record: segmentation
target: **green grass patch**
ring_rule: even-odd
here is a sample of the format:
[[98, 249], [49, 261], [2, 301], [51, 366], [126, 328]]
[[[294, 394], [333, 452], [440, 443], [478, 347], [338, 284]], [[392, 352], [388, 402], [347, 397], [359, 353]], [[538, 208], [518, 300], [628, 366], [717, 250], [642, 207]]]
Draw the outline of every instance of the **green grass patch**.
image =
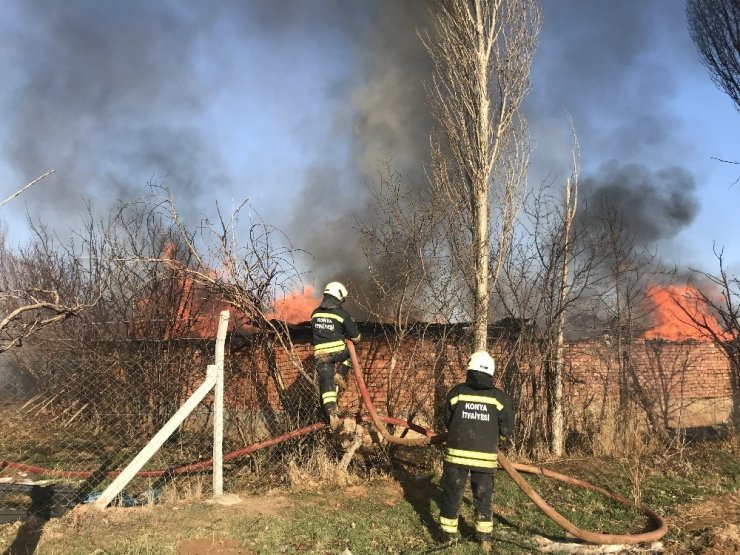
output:
[[[266, 456], [240, 468], [228, 467], [226, 477], [227, 491], [240, 491], [245, 503], [231, 507], [207, 504], [198, 499], [210, 493], [209, 474], [177, 479], [167, 486], [177, 491], [160, 505], [145, 508], [111, 509], [101, 515], [87, 508], [48, 522], [42, 532], [38, 552], [45, 555], [110, 554], [172, 554], [183, 541], [217, 537], [236, 542], [250, 552], [270, 554], [340, 554], [347, 548], [355, 555], [382, 553], [417, 554], [439, 552], [435, 539], [440, 497], [438, 476], [426, 477], [396, 471], [393, 478], [365, 470], [363, 477], [355, 476], [348, 485], [339, 482], [320, 485], [295, 484], [301, 491], [284, 488], [271, 491], [253, 479], [262, 472], [273, 486], [286, 477]], [[680, 521], [688, 506], [740, 491], [740, 447], [736, 437], [721, 441], [698, 443], [677, 454], [645, 456], [638, 461], [627, 458], [592, 458], [558, 462], [549, 468], [589, 482], [628, 499], [639, 497], [643, 503], [668, 518], [669, 532], [664, 541], [692, 550], [706, 540], [704, 530], [681, 531], [671, 523]], [[594, 493], [539, 476], [526, 475], [528, 482], [560, 513], [581, 528], [608, 533], [635, 533], [643, 531], [647, 521], [643, 513]], [[536, 553], [535, 534], [557, 541], [570, 541], [559, 527], [542, 514], [503, 472], [497, 473], [494, 494], [494, 549], [507, 554]], [[472, 495], [468, 486], [460, 513], [461, 542], [443, 551], [451, 555], [477, 554], [479, 548], [474, 540]], [[41, 465], [65, 446], [54, 442], [55, 430], [51, 426], [38, 441], [40, 448], [32, 460]], [[96, 437], [88, 436], [78, 469], [94, 463], [101, 448]], [[0, 438], [0, 459], [16, 450], [10, 445], [28, 433], [20, 429]], [[17, 525], [0, 525], [0, 552], [6, 550], [17, 534]], [[419, 450], [419, 464], [408, 468], [428, 467], [439, 451]], [[404, 452], [404, 457], [413, 457], [413, 452]], [[152, 482], [140, 480], [142, 486]]]

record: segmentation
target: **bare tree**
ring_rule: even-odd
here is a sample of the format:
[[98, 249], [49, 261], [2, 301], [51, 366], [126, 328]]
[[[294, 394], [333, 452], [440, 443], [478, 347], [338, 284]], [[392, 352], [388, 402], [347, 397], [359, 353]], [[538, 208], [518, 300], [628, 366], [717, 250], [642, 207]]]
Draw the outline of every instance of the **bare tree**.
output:
[[736, 0], [688, 0], [686, 7], [689, 31], [700, 55], [700, 59], [709, 71], [713, 82], [729, 96], [735, 105], [736, 109], [740, 112], [740, 3]]
[[31, 224], [32, 237], [28, 244], [14, 251], [8, 247], [4, 233], [0, 233], [0, 353], [21, 345], [24, 340], [48, 326], [78, 315], [96, 304], [102, 293], [105, 285], [103, 281], [91, 280], [75, 253], [55, 243], [45, 228]]
[[719, 271], [713, 274], [698, 270], [692, 270], [702, 278], [703, 283], [691, 288], [687, 298], [677, 300], [677, 304], [687, 318], [702, 334], [713, 342], [724, 354], [728, 360], [730, 373], [730, 385], [732, 397], [732, 421], [736, 424], [740, 424], [740, 278], [729, 273], [724, 263], [724, 251], [715, 249], [714, 253], [718, 261]]
[[551, 404], [551, 451], [557, 456], [562, 456], [565, 443], [565, 429], [563, 397], [564, 348], [566, 308], [571, 287], [569, 280], [569, 273], [573, 260], [572, 231], [577, 210], [579, 166], [578, 141], [574, 139], [572, 175], [566, 179], [562, 212], [562, 232], [561, 236], [559, 258], [561, 258], [559, 276], [557, 287], [557, 299], [555, 325], [555, 346], [549, 385]]
[[[434, 77], [427, 89], [437, 128], [432, 137], [432, 181], [438, 205], [447, 209], [444, 220], [454, 261], [472, 294], [474, 350], [486, 349], [490, 298], [489, 285], [496, 282], [510, 243], [528, 161], [527, 129], [519, 107], [529, 89], [529, 76], [540, 24], [540, 10], [535, 0], [439, 0], [433, 4], [433, 34], [422, 39], [433, 61]], [[493, 201], [498, 215], [496, 232], [492, 234], [490, 207]], [[491, 265], [491, 238], [493, 234], [497, 245]]]
[[637, 370], [633, 353], [634, 341], [644, 335], [655, 308], [647, 299], [648, 284], [657, 282], [661, 277], [672, 272], [661, 267], [655, 253], [637, 244], [633, 233], [628, 229], [621, 211], [604, 200], [601, 208], [604, 235], [601, 247], [608, 257], [607, 268], [610, 284], [597, 299], [606, 316], [608, 341], [613, 350], [616, 361], [620, 408], [619, 413], [623, 430], [628, 430], [630, 410], [635, 400], [644, 413], [651, 431], [666, 445], [671, 442], [660, 414], [659, 398], [643, 383]]
[[576, 201], [578, 177], [577, 152], [574, 148], [573, 174], [566, 180], [564, 189], [553, 192], [551, 186], [544, 184], [529, 195], [519, 222], [521, 229], [511, 255], [503, 267], [497, 290], [502, 313], [520, 324], [516, 342], [512, 347], [512, 362], [517, 366], [533, 365], [530, 372], [523, 371], [520, 384], [515, 375], [506, 375], [512, 391], [522, 390], [519, 402], [530, 404], [520, 409], [519, 438], [533, 452], [546, 442], [553, 453], [563, 450], [566, 426], [566, 404], [563, 391], [565, 367], [565, 324], [573, 324], [579, 311], [583, 311], [588, 299], [605, 279], [602, 268], [605, 261], [603, 250], [597, 247], [599, 236], [583, 226], [576, 225]]
[[[438, 224], [438, 210], [427, 190], [404, 187], [400, 176], [387, 163], [380, 174], [379, 187], [373, 191], [366, 220], [358, 222], [362, 250], [368, 262], [368, 287], [358, 303], [378, 325], [381, 337], [390, 353], [387, 369], [387, 414], [394, 416], [400, 414], [412, 418], [426, 406], [428, 398], [436, 389], [419, 388], [414, 382], [416, 373], [432, 367], [441, 368], [440, 360], [444, 357], [448, 328], [444, 325], [452, 321], [459, 302], [458, 289], [450, 286], [455, 280], [450, 278], [449, 258]], [[446, 377], [440, 371], [435, 382]], [[430, 351], [435, 353], [433, 361], [429, 356]]]
[[[72, 253], [54, 244], [45, 228], [31, 223], [32, 239], [26, 247], [16, 251], [8, 247], [4, 230], [0, 228], [0, 342], [0, 353], [22, 344], [23, 339], [56, 322], [60, 322], [78, 314], [95, 303], [99, 297], [102, 283], [95, 284], [96, 293], [83, 299], [83, 281], [81, 268]], [[44, 179], [56, 170], [49, 170], [0, 202], [1, 207]], [[63, 297], [62, 288], [66, 290], [72, 297]]]
[[98, 428], [116, 429], [124, 438], [155, 430], [170, 417], [202, 378], [203, 360], [211, 351], [219, 312], [228, 307], [232, 312], [232, 329], [243, 335], [240, 343], [254, 354], [240, 374], [260, 408], [274, 416], [259, 425], [288, 425], [271, 412], [272, 408], [264, 372], [254, 370], [262, 361], [273, 374], [279, 394], [283, 393], [278, 368], [270, 365], [274, 343], [284, 348], [296, 370], [304, 377], [296, 394], [311, 400], [310, 407], [319, 407], [311, 396], [313, 383], [293, 349], [287, 323], [273, 319], [275, 301], [284, 292], [299, 290], [300, 278], [292, 264], [290, 247], [275, 230], [249, 211], [244, 229], [239, 227], [239, 210], [224, 216], [219, 213], [215, 223], [204, 219], [199, 226], [189, 226], [176, 209], [174, 200], [168, 190], [156, 187], [152, 196], [123, 204], [104, 222], [98, 223], [93, 232], [80, 237], [91, 272], [108, 274], [108, 286], [102, 299], [71, 326], [60, 325], [36, 349], [48, 363], [28, 365], [38, 390], [44, 399], [54, 399], [49, 406], [63, 412], [73, 405], [82, 411], [77, 418]]

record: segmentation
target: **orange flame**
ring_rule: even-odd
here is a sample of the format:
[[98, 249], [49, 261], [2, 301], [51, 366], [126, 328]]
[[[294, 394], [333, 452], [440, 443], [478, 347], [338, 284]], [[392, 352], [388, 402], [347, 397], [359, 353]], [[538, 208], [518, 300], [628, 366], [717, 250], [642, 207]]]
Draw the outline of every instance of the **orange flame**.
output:
[[[169, 272], [172, 279], [167, 287], [171, 288], [170, 292], [165, 291], [165, 296], [160, 298], [145, 298], [140, 301], [139, 318], [136, 324], [137, 335], [144, 337], [153, 332], [148, 325], [150, 320], [168, 318], [160, 332], [165, 340], [185, 338], [210, 338], [215, 337], [218, 324], [218, 317], [220, 312], [227, 309], [232, 312], [232, 322], [234, 322], [233, 309], [220, 299], [209, 298], [201, 291], [201, 287], [187, 274], [186, 269], [177, 258], [177, 246], [173, 243], [167, 240], [162, 247], [161, 258], [165, 269]], [[216, 270], [207, 270], [211, 277], [217, 277]]]
[[268, 317], [289, 322], [294, 324], [309, 320], [313, 310], [318, 305], [319, 301], [315, 296], [315, 291], [313, 287], [307, 286], [303, 291], [290, 294], [276, 301], [274, 310]]
[[698, 291], [690, 285], [679, 285], [659, 286], [655, 285], [648, 289], [648, 297], [655, 307], [653, 315], [654, 326], [645, 333], [645, 339], [664, 339], [674, 341], [694, 340], [703, 341], [710, 340], [706, 332], [701, 330], [692, 322], [692, 318], [704, 323], [721, 338], [724, 334], [718, 321], [713, 315], [708, 313]]
[[[206, 295], [199, 284], [187, 274], [186, 268], [176, 258], [176, 246], [169, 241], [163, 245], [161, 258], [166, 269], [170, 272], [172, 277], [173, 297], [167, 299], [167, 307], [157, 306], [153, 299], [143, 299], [141, 306], [141, 315], [137, 330], [142, 335], [146, 333], [145, 322], [154, 318], [157, 312], [169, 315], [171, 319], [162, 331], [165, 339], [192, 337], [215, 337], [219, 312], [226, 309], [232, 312], [232, 327], [236, 326], [244, 331], [251, 328], [245, 323], [237, 324], [240, 320], [233, 307], [229, 306], [221, 299]], [[276, 300], [274, 310], [265, 315], [269, 318], [273, 318], [292, 323], [297, 323], [308, 320], [314, 308], [318, 305], [319, 301], [314, 295], [314, 289], [308, 285], [303, 291], [290, 294], [280, 299]], [[210, 278], [217, 279], [226, 274], [225, 270], [219, 271], [209, 268], [208, 273]]]

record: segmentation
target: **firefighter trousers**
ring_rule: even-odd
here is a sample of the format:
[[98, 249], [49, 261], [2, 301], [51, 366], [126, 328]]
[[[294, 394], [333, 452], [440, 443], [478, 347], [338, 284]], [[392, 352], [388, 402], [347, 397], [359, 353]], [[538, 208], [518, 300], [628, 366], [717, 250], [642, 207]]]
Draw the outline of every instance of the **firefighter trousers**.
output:
[[494, 480], [494, 473], [476, 471], [444, 464], [440, 485], [442, 489], [442, 502], [440, 508], [440, 527], [445, 534], [453, 536], [458, 533], [458, 515], [467, 481], [468, 474], [470, 473], [475, 512], [475, 535], [478, 540], [491, 540], [493, 528], [492, 513], [492, 500]]
[[320, 392], [322, 408], [326, 417], [337, 411], [337, 389], [334, 377], [336, 373], [340, 375], [345, 383], [349, 372], [351, 363], [348, 358], [344, 360], [328, 362], [324, 361], [319, 361], [316, 365]]

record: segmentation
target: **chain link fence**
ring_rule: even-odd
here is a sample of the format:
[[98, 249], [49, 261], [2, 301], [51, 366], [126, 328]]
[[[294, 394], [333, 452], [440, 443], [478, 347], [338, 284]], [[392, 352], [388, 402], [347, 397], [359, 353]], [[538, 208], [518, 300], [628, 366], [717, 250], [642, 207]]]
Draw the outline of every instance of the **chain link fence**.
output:
[[[0, 411], [4, 432], [0, 438], [0, 460], [12, 463], [0, 470], [0, 513], [5, 520], [16, 519], [39, 509], [33, 505], [41, 498], [44, 510], [54, 517], [77, 504], [93, 501], [203, 382], [208, 364], [214, 364], [216, 311], [201, 315], [191, 327], [174, 329], [156, 321], [131, 326], [124, 322], [66, 323], [34, 336], [20, 349], [7, 352], [0, 360]], [[224, 374], [224, 492], [254, 490], [290, 480], [290, 466], [303, 466], [316, 452], [331, 453], [338, 461], [346, 447], [336, 434], [317, 431], [272, 444], [270, 440], [324, 421], [311, 355], [310, 327], [303, 325], [261, 330], [244, 327], [235, 317], [227, 336]], [[396, 331], [380, 324], [366, 324], [361, 329], [365, 338], [358, 348], [367, 386], [379, 413], [441, 430], [444, 395], [462, 376], [467, 353], [459, 348], [461, 339], [444, 326], [427, 326], [408, 331], [400, 340]], [[113, 503], [128, 506], [182, 498], [210, 497], [212, 493], [210, 460], [213, 452], [213, 395], [211, 391]], [[340, 399], [340, 410], [348, 417], [364, 413], [356, 387], [351, 379], [349, 388]], [[388, 451], [375, 438], [358, 464], [388, 461]], [[500, 379], [523, 391], [525, 385], [511, 382], [522, 374], [510, 364], [499, 373]], [[405, 454], [425, 464], [435, 464], [436, 448]], [[404, 457], [403, 449], [394, 449], [394, 455]]]
[[[120, 339], [118, 324], [96, 324], [85, 330], [60, 329], [39, 336], [0, 358], [0, 417], [3, 429], [0, 439], [0, 460], [11, 464], [0, 470], [0, 519], [10, 521], [40, 509], [57, 516], [76, 504], [93, 501], [115, 476], [115, 471], [122, 470], [203, 381], [207, 365], [214, 362], [215, 339], [197, 336], [162, 339]], [[300, 359], [292, 377], [282, 377], [269, 361], [273, 341], [265, 334], [229, 333], [226, 346], [225, 375], [224, 455], [321, 420], [319, 400], [310, 369], [304, 369]], [[113, 504], [132, 505], [156, 502], [164, 498], [211, 496], [210, 468], [206, 463], [200, 472], [181, 472], [183, 466], [210, 461], [213, 450], [213, 395], [212, 391], [179, 427]], [[225, 476], [227, 491], [240, 481], [240, 487], [268, 474], [263, 469], [272, 469], [322, 442], [322, 435], [313, 433], [229, 460]], [[43, 507], [31, 506], [42, 498]]]

